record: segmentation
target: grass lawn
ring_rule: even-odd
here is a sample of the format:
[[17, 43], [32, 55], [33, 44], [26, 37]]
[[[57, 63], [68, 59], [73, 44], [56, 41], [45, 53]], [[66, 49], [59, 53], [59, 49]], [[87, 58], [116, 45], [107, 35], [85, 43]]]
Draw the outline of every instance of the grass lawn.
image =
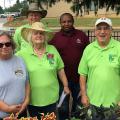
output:
[[[93, 27], [95, 22], [97, 18], [75, 18], [75, 26], [80, 27]], [[56, 27], [60, 26], [59, 21], [57, 18], [50, 18], [52, 19], [48, 18], [45, 18], [41, 20], [44, 24], [45, 23], [50, 27]], [[113, 26], [116, 27], [120, 27], [120, 18], [111, 18], [113, 23]]]
[[[97, 18], [93, 17], [95, 18], [91, 18], [77, 17], [79, 18], [74, 18], [75, 20], [75, 26], [78, 27], [94, 27], [94, 24]], [[43, 18], [41, 21], [50, 27], [59, 27], [60, 26], [59, 21], [59, 19], [57, 18]], [[5, 23], [4, 26], [17, 27], [23, 25], [21, 24], [26, 24], [27, 22], [27, 20], [25, 19], [20, 19], [22, 18], [18, 19], [17, 19], [13, 21]], [[116, 18], [118, 17], [114, 18], [111, 18], [113, 23], [113, 27], [120, 27], [120, 18]]]

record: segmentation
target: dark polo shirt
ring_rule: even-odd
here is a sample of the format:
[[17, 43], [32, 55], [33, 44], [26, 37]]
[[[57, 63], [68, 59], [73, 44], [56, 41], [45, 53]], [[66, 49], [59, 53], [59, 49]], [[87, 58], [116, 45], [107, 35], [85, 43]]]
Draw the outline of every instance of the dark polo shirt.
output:
[[74, 29], [72, 30], [68, 33], [66, 33], [63, 31], [62, 30], [56, 33], [54, 37], [49, 43], [55, 46], [60, 54], [62, 58], [65, 65], [65, 72], [67, 76], [68, 80], [76, 81], [77, 82], [79, 81], [78, 68], [79, 63], [82, 56], [83, 51], [85, 47], [89, 44], [89, 40], [87, 36], [86, 37], [85, 33], [80, 30]]

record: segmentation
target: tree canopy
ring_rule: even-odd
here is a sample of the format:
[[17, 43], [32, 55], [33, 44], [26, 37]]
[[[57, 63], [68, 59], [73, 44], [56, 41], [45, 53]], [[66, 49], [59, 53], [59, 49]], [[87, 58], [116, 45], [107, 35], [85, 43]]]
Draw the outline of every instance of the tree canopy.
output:
[[0, 6], [0, 14], [3, 14], [4, 12], [3, 8]]
[[24, 15], [26, 12], [28, 8], [28, 5], [26, 0], [25, 0], [21, 2], [18, 0], [17, 0], [15, 4], [14, 5], [10, 7], [5, 9], [4, 11], [7, 12], [22, 12], [20, 13]]
[[[117, 15], [120, 14], [120, 0], [65, 0], [65, 2], [70, 3], [72, 3], [72, 5], [70, 9], [76, 14], [76, 16], [80, 15], [81, 17], [83, 14], [83, 10], [85, 14], [89, 14], [90, 11], [93, 10], [96, 16], [98, 12], [98, 9], [106, 8], [106, 11], [112, 10], [116, 12]], [[42, 9], [44, 9], [43, 5], [44, 7], [45, 5], [47, 10], [50, 6], [51, 7], [56, 4], [56, 3], [62, 1], [60, 0], [25, 0], [22, 2], [19, 1], [21, 0], [16, 0], [16, 4], [15, 4], [11, 7], [10, 8], [6, 8], [5, 11], [14, 12], [18, 11], [22, 11], [22, 12], [24, 15], [26, 10], [27, 12], [28, 6], [27, 2], [31, 3], [32, 2], [38, 2], [39, 7]], [[3, 10], [0, 6], [0, 11], [2, 14]]]
[[[83, 9], [88, 15], [90, 10], [91, 10], [91, 7], [93, 4], [94, 10], [95, 15], [97, 15], [98, 9], [106, 8], [106, 11], [112, 10], [116, 12], [117, 16], [120, 12], [120, 0], [65, 0], [65, 2], [70, 3], [72, 3], [71, 9], [75, 14], [76, 12], [77, 17], [78, 15], [82, 15]], [[27, 0], [29, 3], [34, 2], [38, 2], [40, 7], [43, 8], [42, 4], [43, 6], [43, 4], [50, 7], [56, 3], [60, 1], [61, 0]]]

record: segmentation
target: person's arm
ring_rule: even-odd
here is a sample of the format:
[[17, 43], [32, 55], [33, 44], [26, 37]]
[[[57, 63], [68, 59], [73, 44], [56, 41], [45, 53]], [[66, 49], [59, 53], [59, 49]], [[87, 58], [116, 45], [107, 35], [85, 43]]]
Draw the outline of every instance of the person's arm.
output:
[[16, 51], [15, 49], [16, 52], [20, 50], [21, 42], [20, 43], [21, 39], [20, 41], [21, 37], [21, 27], [18, 27], [15, 31], [13, 38], [14, 41], [16, 45]]
[[30, 88], [29, 81], [27, 81], [25, 91], [25, 98], [24, 102], [23, 102], [20, 110], [19, 113], [16, 114], [19, 114], [24, 111], [28, 104], [29, 104], [30, 94]]
[[68, 85], [67, 77], [66, 76], [63, 68], [59, 70], [58, 71], [58, 75], [64, 87], [64, 89], [65, 93], [69, 94], [70, 92]]
[[88, 106], [89, 104], [89, 99], [87, 95], [86, 86], [86, 76], [80, 75], [80, 82], [79, 80], [80, 84], [80, 86], [81, 92], [80, 90], [81, 96], [81, 101], [84, 106]]
[[15, 105], [9, 105], [6, 103], [0, 100], [0, 111], [11, 113], [16, 113], [20, 110], [21, 106], [21, 104]]

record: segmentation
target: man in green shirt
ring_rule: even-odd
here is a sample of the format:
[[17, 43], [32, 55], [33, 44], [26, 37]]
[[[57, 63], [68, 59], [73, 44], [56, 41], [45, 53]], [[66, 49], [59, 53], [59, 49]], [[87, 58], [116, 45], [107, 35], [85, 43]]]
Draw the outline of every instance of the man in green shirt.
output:
[[38, 3], [30, 3], [29, 8], [27, 14], [27, 16], [28, 24], [22, 25], [22, 26], [17, 28], [14, 35], [14, 41], [16, 42], [17, 46], [16, 52], [17, 51], [21, 49], [25, 49], [23, 48], [29, 47], [29, 43], [24, 40], [21, 35], [21, 29], [23, 28], [30, 27], [32, 23], [37, 22], [41, 22], [39, 21], [47, 15], [47, 11], [45, 10], [40, 10], [38, 6]]
[[85, 48], [87, 49], [85, 49], [81, 60], [79, 65], [78, 72], [80, 75], [81, 96], [81, 101], [84, 106], [88, 106], [91, 104], [95, 106], [100, 107], [101, 105], [108, 108], [112, 105], [115, 104], [117, 105], [120, 101], [120, 42], [119, 42], [115, 40], [111, 37], [112, 31], [112, 23], [110, 19], [106, 18], [101, 18], [97, 20], [95, 24], [95, 30], [96, 40], [92, 43]]

